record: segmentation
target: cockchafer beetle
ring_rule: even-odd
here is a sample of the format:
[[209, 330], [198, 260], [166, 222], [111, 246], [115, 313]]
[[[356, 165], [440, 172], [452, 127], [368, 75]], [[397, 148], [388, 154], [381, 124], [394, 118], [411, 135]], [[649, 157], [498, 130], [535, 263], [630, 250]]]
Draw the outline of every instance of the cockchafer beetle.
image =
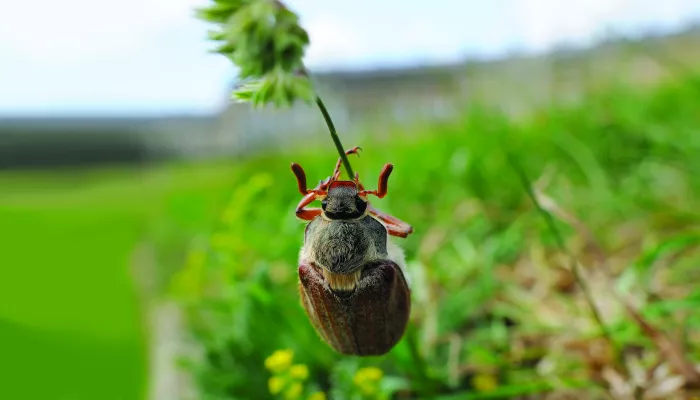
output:
[[[310, 222], [306, 225], [303, 246], [300, 252], [298, 272], [300, 280], [299, 287], [302, 303], [312, 324], [322, 339], [338, 352], [347, 355], [374, 356], [386, 354], [399, 342], [407, 327], [410, 311], [410, 288], [404, 272], [404, 256], [402, 250], [388, 239], [390, 235], [404, 238], [414, 231], [410, 225], [373, 207], [368, 200], [368, 194], [383, 198], [387, 193], [388, 178], [393, 169], [393, 164], [386, 164], [380, 173], [377, 190], [366, 190], [360, 182], [358, 173], [351, 181], [339, 180], [341, 162], [339, 158], [332, 175], [312, 189], [307, 189], [306, 175], [300, 164], [292, 163], [291, 168], [297, 179], [298, 188], [303, 196], [296, 210], [296, 217]], [[321, 200], [321, 208], [305, 208], [315, 200]], [[354, 147], [345, 154], [357, 154], [359, 147]]]

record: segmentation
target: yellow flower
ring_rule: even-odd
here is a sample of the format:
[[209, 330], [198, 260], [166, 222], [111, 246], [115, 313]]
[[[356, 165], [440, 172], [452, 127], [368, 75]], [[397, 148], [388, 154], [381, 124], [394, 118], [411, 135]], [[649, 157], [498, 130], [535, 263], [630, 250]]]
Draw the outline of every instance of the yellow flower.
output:
[[270, 356], [265, 360], [265, 367], [274, 373], [279, 373], [285, 371], [292, 363], [293, 356], [293, 352], [290, 348], [286, 350], [280, 350], [276, 351]]
[[290, 370], [290, 374], [293, 378], [303, 380], [307, 379], [309, 374], [309, 371], [306, 365], [300, 364], [296, 365], [293, 365]]
[[492, 391], [497, 388], [498, 384], [496, 379], [493, 375], [487, 374], [478, 374], [473, 378], [472, 383], [476, 390], [482, 392]]
[[309, 396], [308, 400], [326, 400], [327, 398], [324, 392], [315, 392]]
[[280, 393], [285, 384], [285, 380], [281, 377], [273, 376], [268, 381], [268, 387], [271, 394], [276, 394]]
[[377, 381], [381, 380], [383, 376], [383, 372], [381, 369], [374, 367], [367, 367], [369, 368], [364, 368], [364, 373], [367, 379], [373, 381]]
[[367, 368], [362, 368], [357, 371], [353, 378], [353, 382], [360, 390], [365, 396], [372, 396], [376, 394], [378, 390], [378, 382], [383, 378], [383, 373], [381, 369], [374, 367], [365, 367]]
[[298, 382], [295, 382], [287, 389], [285, 393], [285, 397], [287, 400], [291, 400], [299, 398], [301, 396], [303, 389], [302, 384]]
[[381, 380], [383, 376], [383, 372], [381, 369], [374, 367], [366, 367], [358, 370], [354, 376], [353, 381], [356, 385], [361, 386], [366, 383], [377, 382]]

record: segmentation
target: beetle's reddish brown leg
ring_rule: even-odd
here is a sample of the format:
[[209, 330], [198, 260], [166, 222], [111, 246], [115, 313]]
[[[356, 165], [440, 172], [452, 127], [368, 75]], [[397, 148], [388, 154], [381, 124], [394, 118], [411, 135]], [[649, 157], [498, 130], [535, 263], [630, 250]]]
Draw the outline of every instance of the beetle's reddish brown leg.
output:
[[405, 230], [401, 228], [391, 224], [390, 224], [385, 225], [385, 226], [389, 235], [398, 237], [405, 238], [410, 234], [412, 230], [410, 231]]
[[[336, 164], [333, 175], [332, 174], [333, 180], [337, 180], [339, 178], [340, 172], [340, 168], [342, 164], [342, 158], [339, 158]], [[357, 154], [358, 154], [359, 157], [359, 152], [361, 149], [361, 147], [357, 146], [351, 149], [350, 149], [345, 152], [346, 155]]]
[[388, 223], [393, 224], [399, 226], [403, 226], [407, 228], [411, 228], [409, 224], [393, 216], [383, 212], [380, 210], [374, 207], [370, 204], [368, 207], [368, 211], [373, 215], [382, 221]]
[[301, 219], [306, 220], [312, 220], [316, 217], [321, 214], [322, 210], [321, 208], [304, 208], [313, 201], [316, 200], [319, 195], [316, 191], [312, 191], [304, 196], [300, 202], [297, 206], [296, 212], [296, 216]]
[[406, 237], [414, 231], [411, 225], [379, 210], [375, 208], [371, 205], [369, 205], [368, 208], [369, 213], [384, 223], [390, 235], [402, 237]]

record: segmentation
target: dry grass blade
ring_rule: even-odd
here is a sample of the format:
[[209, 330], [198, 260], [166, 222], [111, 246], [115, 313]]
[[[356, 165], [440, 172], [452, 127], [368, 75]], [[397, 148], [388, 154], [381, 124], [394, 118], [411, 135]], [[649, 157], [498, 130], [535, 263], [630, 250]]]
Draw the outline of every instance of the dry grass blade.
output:
[[683, 400], [687, 398], [686, 394], [682, 389], [684, 382], [683, 377], [672, 374], [665, 364], [655, 368], [651, 371], [646, 371], [640, 359], [634, 356], [629, 356], [626, 360], [627, 369], [631, 372], [627, 378], [611, 367], [606, 367], [603, 371], [603, 377], [608, 382], [610, 394], [615, 400], [634, 400], [638, 399], [651, 400]]
[[625, 308], [629, 314], [641, 328], [644, 334], [650, 338], [658, 349], [661, 354], [675, 371], [684, 377], [685, 381], [685, 386], [689, 388], [700, 388], [700, 374], [692, 363], [686, 358], [681, 345], [673, 341], [663, 332], [655, 327], [643, 318], [639, 312], [627, 302], [624, 302]]
[[577, 259], [568, 249], [561, 234], [555, 224], [551, 213], [541, 205], [534, 188], [525, 171], [515, 157], [511, 154], [507, 154], [509, 162], [512, 167], [517, 174], [525, 191], [545, 221], [550, 231], [553, 235], [561, 252], [565, 254], [569, 260], [570, 264], [570, 270], [583, 293], [596, 323], [609, 344], [615, 351], [616, 356], [620, 354], [620, 350], [613, 339], [608, 326], [604, 322], [599, 309], [595, 302], [590, 286], [583, 276]]
[[553, 169], [548, 169], [533, 185], [533, 192], [541, 207], [561, 220], [568, 223], [585, 239], [589, 249], [594, 253], [597, 262], [604, 264], [607, 257], [602, 247], [598, 242], [591, 230], [579, 219], [571, 213], [566, 211], [561, 207], [549, 196], [544, 193], [544, 191], [551, 181], [554, 174]]
[[[700, 388], [700, 374], [691, 362], [687, 359], [680, 343], [674, 342], [661, 330], [655, 327], [641, 316], [631, 302], [621, 298], [611, 289], [611, 293], [615, 295], [622, 304], [627, 312], [641, 329], [644, 334], [651, 339], [663, 358], [668, 362], [672, 369], [684, 378], [684, 386], [690, 388]], [[562, 220], [571, 224], [579, 234], [583, 236], [592, 243], [596, 243], [596, 247], [600, 249], [599, 254], [603, 263], [606, 261], [605, 256], [591, 232], [579, 219], [559, 206], [552, 198], [542, 193], [542, 178], [539, 186], [532, 189], [542, 208], [548, 211]], [[606, 376], [612, 388], [619, 387], [619, 377], [612, 376], [610, 371], [607, 371]]]

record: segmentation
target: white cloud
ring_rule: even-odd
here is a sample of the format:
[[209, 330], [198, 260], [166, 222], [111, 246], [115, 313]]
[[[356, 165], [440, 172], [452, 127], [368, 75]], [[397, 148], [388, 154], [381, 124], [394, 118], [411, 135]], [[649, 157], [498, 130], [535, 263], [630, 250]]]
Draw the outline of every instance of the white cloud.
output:
[[[387, 20], [385, 14], [367, 14], [363, 17], [361, 12], [356, 11], [353, 15], [341, 8], [330, 9], [301, 21], [310, 36], [311, 42], [306, 55], [306, 62], [310, 67], [323, 69], [363, 67], [379, 64], [399, 64], [414, 61], [441, 62], [460, 56], [459, 51], [464, 43], [464, 37], [458, 33], [459, 27], [449, 26], [453, 29], [446, 29], [439, 18], [427, 18], [421, 14], [412, 14]], [[450, 11], [426, 5], [426, 13], [430, 9], [438, 15]], [[358, 10], [365, 9], [363, 1], [356, 5]]]
[[563, 40], [579, 40], [588, 38], [601, 28], [601, 22], [606, 19], [606, 14], [617, 8], [621, 0], [572, 0], [563, 2], [555, 0], [517, 0], [515, 10], [518, 15], [517, 22], [519, 26], [524, 44], [529, 48], [537, 50], [542, 50]]
[[0, 112], [17, 112], [30, 109], [45, 113], [52, 109], [102, 109], [106, 111], [128, 108], [182, 108], [215, 110], [225, 100], [227, 83], [230, 78], [230, 64], [222, 57], [206, 53], [211, 44], [205, 41], [206, 24], [193, 18], [194, 8], [205, 0], [124, 0], [116, 2], [98, 2], [87, 0], [64, 0], [42, 4], [23, 2], [3, 2], [0, 8], [0, 88]]
[[37, 1], [7, 1], [0, 9], [0, 48], [30, 61], [41, 61], [53, 63], [80, 63], [92, 57], [114, 57], [126, 52], [132, 52], [147, 46], [149, 51], [158, 51], [150, 41], [159, 31], [170, 26], [178, 26], [197, 27], [202, 25], [192, 18], [193, 8], [201, 4], [202, 0], [125, 0], [108, 2], [88, 0]]
[[636, 0], [515, 0], [514, 11], [516, 15], [515, 20], [523, 42], [529, 48], [541, 51], [564, 41], [587, 42], [595, 39], [609, 28], [627, 33], [632, 28], [636, 30], [652, 24], [665, 27], [674, 27], [690, 18], [700, 16], [700, 3], [693, 0], [668, 0], [664, 1]]
[[322, 15], [306, 23], [302, 22], [310, 37], [310, 44], [306, 53], [305, 61], [310, 67], [327, 66], [328, 64], [337, 65], [341, 65], [363, 56], [367, 50], [363, 43], [366, 39], [362, 37], [362, 32], [352, 28], [352, 26], [331, 15]]
[[[69, 0], [0, 1], [0, 110], [98, 109], [139, 108], [184, 108], [213, 110], [224, 101], [232, 69], [225, 57], [206, 54], [212, 44], [205, 41], [206, 24], [193, 18], [194, 7], [208, 4], [210, 0], [123, 0], [119, 1]], [[461, 57], [467, 52], [493, 54], [514, 48], [516, 44], [531, 48], [543, 49], [562, 40], [587, 40], [608, 24], [624, 29], [651, 22], [667, 26], [700, 14], [700, 0], [492, 0], [488, 2], [469, 2], [462, 0], [432, 0], [428, 3], [402, 0], [360, 0], [330, 2], [326, 0], [287, 0], [289, 5], [299, 14], [312, 39], [305, 61], [312, 67], [361, 67], [428, 61], [445, 61]]]
[[297, 0], [294, 4], [311, 36], [311, 45], [307, 54], [308, 65], [322, 68], [366, 66], [376, 64], [390, 64], [412, 62], [439, 62], [453, 60], [469, 54], [495, 54], [518, 48], [529, 50], [544, 50], [562, 42], [591, 42], [611, 28], [626, 30], [646, 24], [672, 26], [695, 15], [700, 17], [700, 0], [668, 0], [664, 2], [647, 0], [493, 0], [489, 4], [454, 0], [434, 0], [429, 3], [361, 0], [334, 3], [332, 7], [320, 7], [315, 0]]

